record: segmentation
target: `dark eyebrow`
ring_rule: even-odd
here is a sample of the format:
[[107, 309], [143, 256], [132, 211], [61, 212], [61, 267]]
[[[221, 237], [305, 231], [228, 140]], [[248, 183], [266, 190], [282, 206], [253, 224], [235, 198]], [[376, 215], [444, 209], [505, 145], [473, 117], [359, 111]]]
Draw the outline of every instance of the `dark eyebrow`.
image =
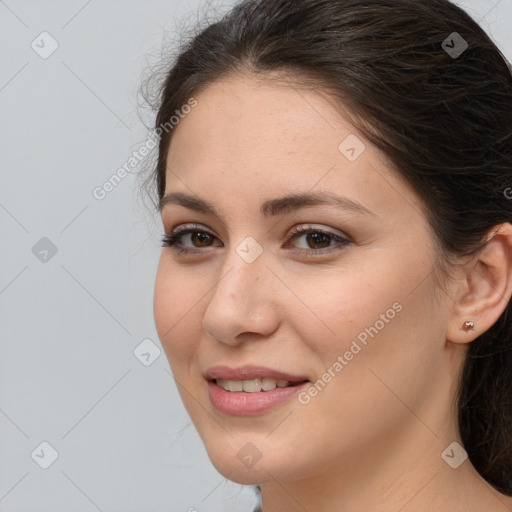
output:
[[[291, 194], [278, 198], [271, 199], [263, 202], [260, 208], [260, 213], [266, 217], [286, 214], [308, 206], [327, 205], [334, 205], [358, 213], [375, 214], [362, 205], [345, 197], [337, 195], [327, 191], [310, 193], [307, 192]], [[174, 192], [166, 195], [159, 200], [159, 211], [161, 212], [166, 204], [178, 204], [187, 208], [203, 213], [213, 215], [224, 221], [224, 219], [211, 203], [198, 197], [178, 192]]]

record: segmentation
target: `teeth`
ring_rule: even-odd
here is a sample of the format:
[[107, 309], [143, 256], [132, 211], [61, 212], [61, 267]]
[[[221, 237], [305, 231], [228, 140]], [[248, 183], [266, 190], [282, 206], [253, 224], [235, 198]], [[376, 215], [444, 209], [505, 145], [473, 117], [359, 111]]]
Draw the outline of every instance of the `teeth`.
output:
[[226, 380], [225, 382], [227, 385], [226, 389], [233, 392], [239, 392], [243, 391], [243, 381], [230, 381]]
[[217, 385], [228, 391], [235, 392], [240, 392], [242, 391], [250, 393], [264, 391], [271, 391], [277, 387], [281, 388], [290, 386], [290, 382], [286, 380], [278, 380], [267, 377], [259, 378], [241, 381], [221, 379], [216, 379]]
[[246, 380], [242, 381], [243, 387], [243, 391], [252, 393], [253, 392], [257, 392], [261, 391], [261, 383], [262, 385], [261, 379], [257, 378], [256, 379]]
[[261, 387], [263, 391], [268, 391], [272, 390], [276, 388], [276, 380], [271, 378], [266, 377], [262, 379], [262, 383]]

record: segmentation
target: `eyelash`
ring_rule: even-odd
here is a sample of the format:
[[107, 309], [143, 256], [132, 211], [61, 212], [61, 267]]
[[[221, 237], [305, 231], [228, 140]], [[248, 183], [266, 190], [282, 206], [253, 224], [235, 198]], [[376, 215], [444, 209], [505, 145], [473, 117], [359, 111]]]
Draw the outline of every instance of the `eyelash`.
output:
[[[295, 249], [292, 251], [303, 256], [313, 257], [338, 250], [351, 243], [348, 239], [342, 237], [331, 232], [322, 230], [309, 225], [306, 227], [300, 226], [293, 229], [290, 240], [297, 238], [305, 234], [312, 233], [320, 233], [329, 236], [338, 243], [339, 249], [331, 249], [336, 245], [320, 249]], [[216, 238], [213, 234], [198, 227], [194, 226], [178, 230], [168, 235], [165, 233], [162, 239], [163, 247], [172, 247], [177, 254], [195, 254], [204, 252], [204, 249], [198, 248], [193, 249], [189, 248], [184, 248], [177, 243], [184, 235], [192, 233], [205, 233]]]

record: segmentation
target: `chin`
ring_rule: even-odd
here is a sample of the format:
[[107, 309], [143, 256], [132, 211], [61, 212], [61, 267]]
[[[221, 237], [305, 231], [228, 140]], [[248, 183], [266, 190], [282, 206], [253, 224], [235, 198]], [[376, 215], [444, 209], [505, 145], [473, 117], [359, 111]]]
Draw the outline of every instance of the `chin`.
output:
[[[271, 457], [266, 457], [261, 454], [259, 459], [255, 448], [250, 441], [246, 442], [244, 441], [239, 449], [233, 446], [227, 447], [220, 443], [215, 443], [210, 446], [206, 445], [208, 456], [212, 464], [217, 471], [226, 478], [236, 483], [244, 485], [259, 485], [272, 482], [276, 479], [279, 481], [286, 481], [293, 480], [299, 476], [298, 468], [295, 461], [292, 465], [286, 456], [279, 456], [274, 449]], [[249, 458], [252, 454], [254, 459]]]
[[[261, 461], [257, 462], [251, 467], [244, 467], [244, 465], [234, 453], [232, 457], [226, 457], [226, 453], [222, 457], [209, 454], [209, 459], [216, 470], [223, 476], [233, 482], [244, 485], [257, 485], [269, 480], [269, 474], [266, 470], [266, 468], [261, 465]], [[273, 474], [272, 468], [269, 473]]]
[[269, 475], [266, 471], [257, 470], [233, 471], [232, 467], [228, 468], [228, 471], [224, 472], [221, 471], [215, 466], [218, 472], [226, 478], [231, 481], [238, 484], [250, 486], [254, 486], [263, 484], [269, 481]]

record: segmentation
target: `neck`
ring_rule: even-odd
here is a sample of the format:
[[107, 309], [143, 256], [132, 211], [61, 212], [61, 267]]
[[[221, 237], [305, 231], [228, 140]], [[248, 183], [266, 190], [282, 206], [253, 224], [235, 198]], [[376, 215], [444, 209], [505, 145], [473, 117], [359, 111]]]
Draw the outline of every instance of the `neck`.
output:
[[[385, 437], [370, 445], [354, 447], [352, 452], [345, 451], [330, 467], [313, 468], [306, 478], [294, 481], [278, 481], [274, 479], [261, 485], [262, 506], [264, 512], [303, 512], [307, 511], [324, 512], [366, 512], [370, 510], [381, 512], [430, 512], [434, 510], [438, 512], [506, 512], [512, 510], [512, 498], [500, 493], [490, 486], [477, 472], [468, 457], [456, 468], [452, 467], [465, 457], [461, 449], [463, 443], [449, 415], [439, 415], [432, 425], [428, 425], [419, 418], [436, 418], [429, 406], [424, 406], [419, 414], [413, 414], [405, 408], [404, 417], [409, 417], [400, 431], [391, 428]], [[455, 440], [458, 444], [452, 450], [445, 451]], [[402, 403], [396, 407], [405, 407]]]

